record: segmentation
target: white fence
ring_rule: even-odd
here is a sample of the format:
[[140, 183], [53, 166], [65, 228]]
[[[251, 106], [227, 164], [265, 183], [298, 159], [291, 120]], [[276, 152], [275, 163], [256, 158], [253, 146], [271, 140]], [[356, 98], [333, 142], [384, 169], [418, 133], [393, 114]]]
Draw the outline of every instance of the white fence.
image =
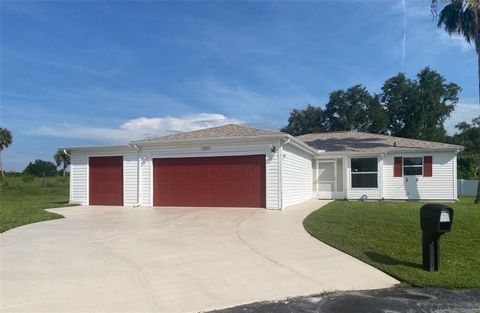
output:
[[478, 183], [478, 180], [471, 180], [457, 179], [457, 189], [458, 195], [467, 195], [472, 196], [476, 195]]

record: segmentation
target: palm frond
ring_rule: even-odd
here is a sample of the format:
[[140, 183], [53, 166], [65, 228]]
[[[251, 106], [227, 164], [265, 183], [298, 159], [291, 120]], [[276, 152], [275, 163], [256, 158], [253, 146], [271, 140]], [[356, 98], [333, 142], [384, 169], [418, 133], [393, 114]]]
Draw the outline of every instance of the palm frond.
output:
[[440, 11], [437, 27], [443, 27], [449, 35], [458, 34], [463, 36], [468, 43], [475, 39], [476, 31], [476, 22], [474, 8], [465, 1], [461, 0], [453, 0]]

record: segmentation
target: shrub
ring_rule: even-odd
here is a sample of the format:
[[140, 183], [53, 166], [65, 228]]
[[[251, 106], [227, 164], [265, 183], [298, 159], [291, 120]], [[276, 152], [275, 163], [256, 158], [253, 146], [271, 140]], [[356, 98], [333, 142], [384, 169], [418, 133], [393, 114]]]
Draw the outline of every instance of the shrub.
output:
[[30, 162], [24, 170], [23, 173], [29, 175], [40, 177], [46, 176], [47, 177], [56, 176], [57, 174], [57, 168], [55, 164], [51, 162], [47, 161], [40, 160], [36, 160], [34, 163]]

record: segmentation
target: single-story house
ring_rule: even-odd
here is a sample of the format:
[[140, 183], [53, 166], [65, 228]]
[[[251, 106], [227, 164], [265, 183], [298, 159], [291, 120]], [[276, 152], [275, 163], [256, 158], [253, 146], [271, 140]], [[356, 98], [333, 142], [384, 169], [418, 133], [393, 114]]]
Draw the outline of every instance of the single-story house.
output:
[[463, 147], [455, 145], [358, 132], [341, 132], [315, 133], [294, 137], [285, 133], [230, 124], [222, 126], [135, 141], [125, 145], [65, 148], [71, 156], [70, 179], [70, 203], [87, 205], [160, 206], [226, 207], [261, 207], [269, 209], [280, 209], [313, 198], [340, 199], [391, 199], [452, 200], [457, 199], [457, 168], [456, 155]]

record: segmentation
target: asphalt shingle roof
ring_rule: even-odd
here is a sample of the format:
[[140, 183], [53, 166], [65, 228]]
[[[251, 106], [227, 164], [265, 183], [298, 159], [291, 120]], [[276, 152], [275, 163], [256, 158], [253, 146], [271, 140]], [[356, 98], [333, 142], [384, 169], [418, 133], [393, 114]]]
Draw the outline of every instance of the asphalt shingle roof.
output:
[[214, 127], [192, 131], [179, 133], [165, 136], [149, 138], [148, 139], [140, 140], [137, 142], [154, 141], [162, 142], [167, 141], [185, 140], [198, 139], [221, 138], [235, 137], [254, 136], [269, 135], [284, 134], [284, 133], [261, 129], [253, 128], [235, 124], [229, 124], [222, 126]]
[[[313, 133], [294, 137], [298, 140], [301, 141], [315, 149], [331, 152], [385, 152], [399, 148], [410, 149], [429, 149], [444, 148], [461, 149], [461, 146], [454, 145], [443, 143], [411, 139], [361, 132], [344, 131], [340, 132]], [[233, 137], [243, 137], [277, 135], [288, 135], [284, 133], [255, 128], [234, 124], [208, 128], [158, 137], [154, 137], [137, 141], [135, 142], [150, 142], [148, 141], [163, 142], [184, 140], [201, 139], [226, 138]]]
[[318, 150], [324, 150], [328, 152], [385, 152], [389, 150], [394, 150], [399, 148], [412, 149], [429, 149], [444, 148], [461, 149], [461, 146], [443, 143], [404, 138], [360, 132], [347, 131], [343, 132], [338, 132], [316, 133], [302, 135], [295, 138]]

